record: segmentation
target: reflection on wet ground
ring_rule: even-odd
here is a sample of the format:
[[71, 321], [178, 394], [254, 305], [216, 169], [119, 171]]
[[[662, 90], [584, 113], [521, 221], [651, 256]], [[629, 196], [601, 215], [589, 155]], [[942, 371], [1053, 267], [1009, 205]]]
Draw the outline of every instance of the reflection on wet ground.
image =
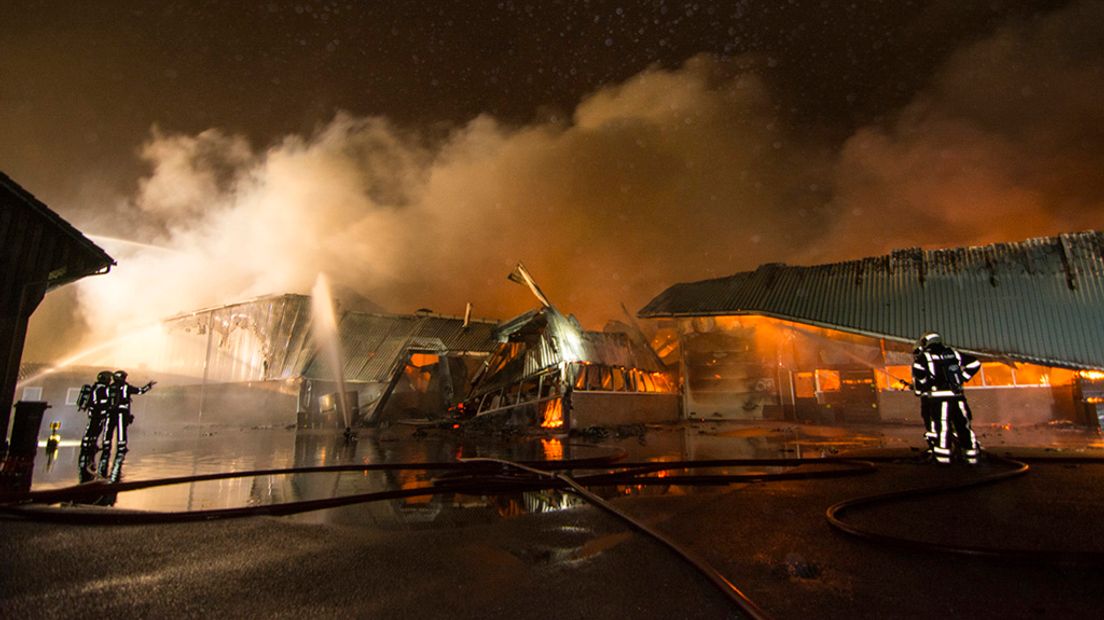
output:
[[[886, 425], [842, 428], [784, 423], [690, 423], [617, 429], [572, 438], [546, 435], [497, 437], [442, 430], [416, 432], [405, 426], [361, 430], [357, 441], [346, 442], [339, 431], [264, 429], [184, 429], [133, 434], [124, 476], [129, 481], [215, 473], [343, 464], [453, 462], [461, 458], [490, 457], [521, 461], [569, 460], [599, 457], [624, 451], [626, 461], [669, 461], [751, 458], [820, 458], [868, 448], [917, 448], [922, 444], [920, 426]], [[171, 485], [121, 493], [116, 508], [161, 511], [190, 511], [291, 502], [431, 485], [443, 471], [400, 470], [266, 475]], [[474, 496], [447, 492], [306, 513], [293, 518], [304, 521], [405, 529], [482, 523], [505, 517], [564, 509], [582, 503], [578, 497], [554, 489], [521, 493]], [[1043, 446], [1062, 451], [1092, 451], [1104, 448], [1098, 432], [1059, 425], [1025, 428], [993, 426], [976, 429], [983, 444], [990, 449], [1013, 446]], [[51, 459], [41, 454], [35, 467], [34, 491], [76, 484], [77, 444], [64, 439]], [[716, 488], [669, 485], [621, 485], [593, 489], [602, 496], [701, 493], [716, 492]]]

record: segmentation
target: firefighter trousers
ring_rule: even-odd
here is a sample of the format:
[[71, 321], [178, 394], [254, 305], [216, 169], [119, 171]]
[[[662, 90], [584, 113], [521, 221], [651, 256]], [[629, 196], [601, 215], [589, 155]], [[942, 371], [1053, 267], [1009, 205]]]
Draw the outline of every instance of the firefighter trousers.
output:
[[980, 450], [980, 446], [971, 425], [972, 415], [965, 397], [960, 395], [945, 397], [926, 397], [922, 399], [922, 409], [926, 427], [926, 434], [932, 443], [932, 451], [938, 464], [950, 464], [952, 456], [952, 439], [956, 442], [964, 460], [969, 464], [977, 464]]
[[[114, 483], [119, 481], [124, 460], [128, 450], [127, 441], [127, 428], [129, 424], [130, 416], [129, 408], [117, 408], [112, 410], [108, 418], [99, 465], [99, 474]], [[111, 458], [113, 440], [115, 440], [115, 450], [114, 463]]]
[[103, 409], [91, 409], [88, 413], [89, 418], [85, 433], [82, 438], [78, 460], [79, 474], [79, 481], [83, 483], [92, 480], [95, 474], [94, 463], [96, 452], [100, 449], [98, 444], [107, 416], [107, 411]]

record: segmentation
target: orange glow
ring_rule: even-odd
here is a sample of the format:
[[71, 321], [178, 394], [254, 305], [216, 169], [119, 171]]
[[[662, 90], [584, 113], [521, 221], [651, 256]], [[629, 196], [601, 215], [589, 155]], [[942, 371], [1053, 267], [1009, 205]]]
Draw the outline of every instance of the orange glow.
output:
[[409, 365], [417, 367], [423, 367], [435, 365], [439, 362], [439, 356], [435, 354], [419, 353], [411, 353]]
[[676, 387], [668, 374], [660, 371], [655, 371], [651, 373], [657, 392], [668, 393], [672, 393], [677, 391]]
[[815, 380], [812, 372], [798, 372], [793, 375], [795, 396], [798, 398], [815, 398]]
[[[412, 470], [399, 470], [398, 475], [400, 486], [403, 490], [411, 490], [427, 486], [419, 479], [419, 473]], [[432, 496], [430, 494], [404, 498], [404, 503], [409, 504], [425, 504], [431, 502]]]
[[550, 429], [563, 427], [564, 423], [563, 416], [563, 406], [562, 399], [557, 398], [541, 404], [541, 412], [542, 418], [541, 427]]
[[902, 389], [901, 381], [911, 381], [911, 365], [888, 365], [883, 368], [875, 369], [875, 378], [878, 388], [882, 390], [891, 389]]
[[543, 450], [545, 460], [554, 461], [563, 460], [564, 454], [563, 444], [558, 438], [542, 438], [541, 440], [542, 452]]
[[1081, 378], [1096, 381], [1100, 380], [1104, 380], [1104, 371], [1086, 370], [1081, 370], [1078, 374]]
[[1077, 372], [1068, 369], [1048, 368], [1049, 372], [1048, 377], [1050, 385], [1057, 386], [1072, 385], [1077, 376]]
[[817, 386], [821, 392], [839, 391], [841, 383], [839, 371], [822, 369], [818, 369], [814, 372], [816, 373]]
[[982, 363], [982, 373], [984, 377], [984, 382], [986, 386], [1009, 386], [1014, 385], [1012, 373], [1012, 369], [1009, 365], [999, 362]]
[[431, 372], [409, 363], [404, 369], [404, 373], [412, 389], [416, 391], [424, 393], [428, 390], [432, 376]]

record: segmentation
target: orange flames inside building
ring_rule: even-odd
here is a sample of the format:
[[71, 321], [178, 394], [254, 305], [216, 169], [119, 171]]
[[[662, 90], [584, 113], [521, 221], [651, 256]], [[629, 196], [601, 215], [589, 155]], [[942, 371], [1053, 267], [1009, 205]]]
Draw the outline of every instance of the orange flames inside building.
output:
[[551, 429], [562, 428], [564, 424], [562, 399], [557, 398], [545, 402], [541, 404], [541, 414], [542, 416], [541, 427]]

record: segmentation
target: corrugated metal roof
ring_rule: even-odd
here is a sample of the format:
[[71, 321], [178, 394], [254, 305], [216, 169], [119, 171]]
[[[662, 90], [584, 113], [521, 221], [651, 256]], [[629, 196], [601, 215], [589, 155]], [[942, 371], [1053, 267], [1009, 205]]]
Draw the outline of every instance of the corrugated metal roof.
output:
[[[350, 312], [344, 314], [338, 327], [345, 364], [345, 378], [349, 381], [388, 381], [403, 351], [413, 350], [447, 352], [477, 352], [490, 353], [498, 344], [494, 333], [498, 323], [474, 320], [465, 329], [462, 318], [427, 315], [385, 315]], [[325, 369], [320, 367], [321, 361], [316, 359], [302, 373], [309, 377], [325, 377]]]
[[[329, 380], [333, 374], [318, 356], [312, 333], [310, 296], [289, 294], [263, 297], [177, 316], [164, 321], [169, 330], [205, 334], [209, 328], [216, 337], [209, 352], [208, 371], [217, 380], [285, 379], [298, 376]], [[387, 381], [404, 351], [414, 350], [448, 352], [490, 352], [499, 344], [495, 334], [497, 323], [483, 320], [472, 320], [466, 329], [461, 318], [436, 315], [389, 315], [347, 311], [342, 314], [337, 328], [344, 361], [344, 377], [349, 382]], [[249, 332], [255, 339], [234, 339], [229, 336], [238, 329]], [[230, 369], [213, 368], [223, 362], [236, 365]], [[249, 351], [223, 350], [235, 346], [245, 346]], [[237, 376], [247, 371], [261, 376]], [[251, 362], [259, 354], [264, 361]]]
[[[53, 288], [105, 270], [116, 264], [113, 258], [69, 223], [4, 173], [0, 171], [0, 191], [17, 200], [9, 203], [5, 200], [0, 201], [6, 203], [0, 223], [0, 238], [7, 253], [12, 251], [11, 246], [25, 243], [22, 252], [28, 264], [40, 264], [48, 274], [48, 288]], [[30, 238], [34, 225], [14, 226], [8, 221], [19, 215], [13, 213], [11, 206], [17, 204], [23, 206], [38, 219], [38, 226], [44, 226], [47, 231], [44, 239], [39, 237], [36, 243], [14, 237]], [[42, 254], [42, 259], [35, 255]]]
[[587, 362], [616, 367], [635, 368], [653, 372], [663, 370], [654, 352], [642, 349], [640, 344], [636, 342], [626, 334], [609, 332], [589, 332], [583, 332], [583, 342], [584, 358]]
[[910, 343], [927, 330], [939, 331], [950, 344], [973, 352], [1019, 360], [1075, 368], [1104, 368], [1104, 232], [1090, 231], [1009, 243], [938, 250], [904, 249], [882, 256], [808, 267], [770, 264], [728, 277], [671, 286], [638, 312], [642, 318], [744, 314], [758, 314]]

